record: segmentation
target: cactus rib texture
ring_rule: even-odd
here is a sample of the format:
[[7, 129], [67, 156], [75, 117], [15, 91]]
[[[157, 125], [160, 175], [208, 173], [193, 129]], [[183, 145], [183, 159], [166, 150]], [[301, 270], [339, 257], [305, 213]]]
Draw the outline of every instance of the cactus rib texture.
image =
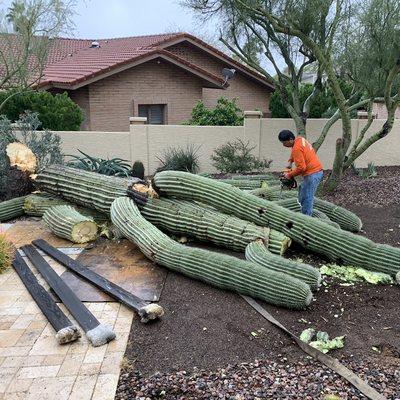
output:
[[146, 256], [159, 264], [193, 278], [201, 280], [218, 287], [235, 291], [261, 299], [273, 304], [295, 309], [300, 309], [309, 305], [312, 299], [312, 294], [309, 286], [303, 282], [285, 274], [268, 270], [256, 264], [229, 256], [200, 249], [187, 247], [175, 242], [144, 218], [140, 213], [134, 201], [126, 197], [115, 199], [111, 208], [111, 220], [122, 232], [124, 236], [136, 244]]
[[24, 204], [24, 210], [27, 215], [42, 217], [49, 208], [59, 205], [67, 205], [71, 206], [77, 210], [81, 214], [87, 217], [91, 217], [96, 223], [101, 224], [107, 223], [109, 221], [109, 217], [105, 214], [95, 210], [88, 208], [84, 207], [80, 207], [61, 198], [44, 192], [37, 194], [33, 194], [26, 196]]
[[278, 272], [282, 272], [288, 275], [296, 278], [308, 284], [312, 290], [316, 290], [320, 286], [321, 280], [321, 275], [319, 271], [311, 266], [303, 263], [300, 263], [280, 257], [269, 252], [262, 242], [263, 241], [258, 240], [251, 243], [246, 247], [245, 254], [247, 260], [258, 264], [264, 267]]
[[23, 207], [26, 196], [21, 196], [23, 197], [12, 198], [14, 199], [4, 201], [0, 203], [0, 222], [4, 222], [20, 216], [24, 215], [24, 211]]
[[59, 196], [69, 201], [85, 207], [92, 208], [105, 213], [109, 213], [111, 205], [115, 198], [126, 195], [126, 191], [132, 184], [141, 181], [136, 178], [127, 178], [111, 177], [70, 167], [60, 166], [52, 166], [39, 173], [35, 181], [35, 186], [42, 190]]
[[358, 266], [374, 271], [384, 272], [393, 276], [400, 270], [400, 249], [385, 245], [377, 244], [366, 238], [332, 227], [316, 218], [312, 218], [308, 216], [288, 210], [272, 202], [265, 200], [244, 192], [239, 189], [211, 179], [179, 171], [164, 171], [155, 175], [154, 180], [155, 189], [163, 196], [172, 196], [182, 199], [200, 201], [211, 205], [221, 211], [255, 223], [261, 226], [266, 226], [282, 232], [307, 249], [324, 255], [335, 262]]
[[290, 243], [288, 243], [288, 238], [278, 232], [272, 232], [274, 239], [270, 250], [268, 243], [271, 233], [269, 228], [257, 226], [256, 224], [222, 213], [208, 206], [203, 207], [201, 203], [195, 203], [182, 200], [149, 198], [144, 207], [140, 208], [142, 215], [150, 222], [160, 228], [174, 234], [183, 234], [194, 237], [199, 240], [211, 242], [217, 245], [237, 251], [244, 251], [247, 245], [254, 240], [261, 239], [265, 245], [271, 252], [281, 254], [285, 251]]
[[[325, 214], [332, 221], [338, 224], [343, 229], [352, 232], [359, 232], [362, 227], [362, 222], [358, 216], [352, 212], [344, 208], [327, 201], [317, 198], [314, 199], [314, 209]], [[249, 193], [267, 200], [276, 202], [283, 207], [297, 211], [296, 207], [298, 194], [297, 191], [293, 191], [283, 190], [282, 193], [277, 189], [267, 187], [265, 188], [256, 189], [248, 192]], [[282, 199], [279, 198], [282, 194]]]
[[43, 221], [48, 228], [55, 234], [60, 237], [67, 239], [75, 243], [85, 243], [94, 240], [98, 237], [98, 227], [94, 220], [79, 213], [77, 210], [70, 206], [66, 205], [58, 205], [48, 209], [43, 216]]

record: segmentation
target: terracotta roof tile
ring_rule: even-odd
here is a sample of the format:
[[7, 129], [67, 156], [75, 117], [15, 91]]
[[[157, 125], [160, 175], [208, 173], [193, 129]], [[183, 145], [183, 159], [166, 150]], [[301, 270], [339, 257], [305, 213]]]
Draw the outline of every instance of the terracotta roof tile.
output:
[[[238, 63], [223, 53], [193, 36], [183, 33], [166, 34], [119, 38], [88, 40], [90, 39], [79, 39], [63, 38], [55, 39], [52, 47], [49, 53], [47, 65], [40, 86], [53, 86], [72, 87], [94, 77], [110, 71], [115, 68], [138, 61], [152, 55], [167, 58], [187, 67], [191, 70], [213, 81], [213, 83], [222, 84], [222, 77], [217, 76], [169, 52], [164, 48], [171, 42], [181, 39], [189, 38], [201, 44], [225, 59], [231, 65], [236, 65], [261, 79], [265, 80], [262, 76]], [[100, 47], [90, 47], [93, 41], [99, 42]], [[2, 46], [1, 37], [0, 46]]]

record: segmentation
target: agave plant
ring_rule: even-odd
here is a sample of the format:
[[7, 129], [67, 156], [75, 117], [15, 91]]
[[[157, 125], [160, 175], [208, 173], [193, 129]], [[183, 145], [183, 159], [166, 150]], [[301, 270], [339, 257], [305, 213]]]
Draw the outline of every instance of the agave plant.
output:
[[78, 151], [84, 156], [68, 155], [74, 159], [68, 162], [69, 166], [77, 168], [88, 171], [96, 172], [100, 174], [111, 176], [127, 177], [130, 176], [131, 167], [128, 161], [120, 158], [106, 159], [91, 156], [85, 153], [78, 149]]

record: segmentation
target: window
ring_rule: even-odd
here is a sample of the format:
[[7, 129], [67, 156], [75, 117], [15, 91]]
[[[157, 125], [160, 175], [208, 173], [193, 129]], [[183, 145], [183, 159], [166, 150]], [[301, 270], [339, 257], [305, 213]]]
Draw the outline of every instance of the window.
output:
[[163, 104], [157, 104], [153, 105], [139, 105], [138, 108], [139, 113], [139, 117], [147, 117], [148, 124], [165, 124], [165, 105]]

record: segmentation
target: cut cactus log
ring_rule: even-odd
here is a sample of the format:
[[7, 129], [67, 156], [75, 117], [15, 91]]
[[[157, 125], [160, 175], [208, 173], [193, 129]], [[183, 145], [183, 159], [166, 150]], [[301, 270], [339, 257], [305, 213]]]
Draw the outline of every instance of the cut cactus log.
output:
[[247, 260], [258, 264], [268, 269], [284, 273], [300, 280], [308, 284], [312, 290], [316, 290], [320, 286], [321, 280], [321, 275], [319, 271], [311, 266], [303, 263], [299, 263], [291, 260], [285, 259], [279, 256], [275, 255], [268, 251], [262, 241], [258, 240], [251, 243], [246, 247], [245, 254]]
[[59, 196], [71, 202], [88, 208], [92, 208], [104, 213], [109, 213], [112, 202], [118, 197], [126, 195], [126, 190], [133, 184], [141, 182], [138, 178], [120, 178], [107, 176], [70, 167], [60, 166], [52, 166], [39, 173], [35, 180], [35, 186], [42, 190]]
[[121, 197], [113, 202], [111, 209], [111, 218], [113, 223], [123, 232], [124, 236], [136, 244], [146, 256], [157, 263], [175, 271], [180, 272], [192, 278], [201, 280], [218, 287], [231, 290], [264, 300], [275, 305], [296, 309], [301, 309], [309, 305], [312, 299], [312, 294], [309, 286], [301, 281], [279, 272], [271, 271], [256, 264], [233, 257], [201, 249], [186, 247], [174, 241], [164, 234], [141, 215], [134, 201], [126, 197]]
[[98, 236], [98, 227], [94, 220], [89, 217], [86, 217], [81, 214], [73, 207], [65, 205], [58, 205], [60, 206], [55, 206], [48, 209], [43, 216], [43, 221], [53, 233], [60, 237], [62, 237], [75, 243], [84, 243], [95, 240]]
[[28, 195], [25, 200], [24, 205], [24, 210], [27, 215], [36, 216], [40, 217], [44, 215], [46, 211], [52, 207], [59, 205], [68, 205], [75, 208], [79, 213], [86, 217], [90, 217], [98, 224], [103, 224], [109, 222], [109, 217], [105, 214], [89, 208], [84, 207], [80, 207], [61, 198], [44, 192], [43, 193]]
[[[358, 216], [352, 212], [344, 208], [327, 201], [317, 198], [314, 199], [314, 210], [324, 213], [332, 221], [338, 224], [343, 229], [352, 232], [359, 232], [362, 227], [362, 222]], [[284, 190], [281, 192], [277, 189], [266, 187], [247, 192], [270, 201], [274, 201], [281, 206], [295, 211], [299, 210], [297, 199], [298, 195], [297, 191], [292, 191]], [[279, 196], [282, 194], [282, 200]]]
[[219, 181], [239, 188], [243, 190], [252, 190], [260, 188], [263, 186], [266, 186], [268, 185], [266, 181], [264, 185], [264, 181], [260, 180], [254, 180], [234, 179], [220, 179]]
[[396, 281], [400, 286], [400, 270], [396, 275]]
[[4, 201], [0, 203], [0, 222], [4, 222], [20, 216], [24, 215], [24, 211], [23, 207], [25, 200], [26, 196], [21, 196], [23, 197], [18, 197], [13, 199]]
[[289, 237], [278, 231], [271, 228], [270, 232], [268, 244], [268, 250], [272, 253], [277, 254], [283, 256], [287, 250], [291, 245], [292, 241]]
[[[273, 232], [268, 228], [258, 226], [253, 223], [222, 213], [208, 206], [202, 206], [201, 203], [197, 203], [173, 199], [164, 199], [150, 198], [146, 200], [145, 205], [139, 205], [142, 214], [147, 220], [161, 229], [174, 234], [181, 234], [193, 237], [201, 241], [209, 242], [236, 251], [244, 251], [247, 245], [257, 239], [261, 239], [265, 245], [272, 253], [283, 254], [290, 244], [290, 239], [278, 232]], [[269, 248], [269, 240], [271, 233], [274, 239], [271, 243], [271, 248]], [[135, 200], [135, 192], [131, 191], [130, 196]]]
[[316, 218], [293, 212], [282, 207], [277, 204], [244, 192], [239, 189], [211, 179], [184, 172], [172, 171], [164, 171], [154, 175], [154, 189], [158, 191], [161, 197], [174, 197], [185, 200], [198, 201], [209, 204], [223, 212], [256, 223], [257, 225], [270, 227], [283, 233], [307, 249], [326, 256], [335, 262], [362, 267], [374, 271], [384, 272], [393, 276], [400, 270], [400, 249], [381, 244], [377, 244], [368, 239], [331, 226]]

